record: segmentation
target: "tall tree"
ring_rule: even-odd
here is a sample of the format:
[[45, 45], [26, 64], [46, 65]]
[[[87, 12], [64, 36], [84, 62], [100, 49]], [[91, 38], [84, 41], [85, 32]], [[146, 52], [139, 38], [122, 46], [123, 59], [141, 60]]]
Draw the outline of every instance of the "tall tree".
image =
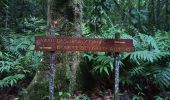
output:
[[[76, 0], [48, 0], [47, 5], [48, 5], [47, 12], [47, 33], [50, 34], [51, 30], [51, 26], [53, 22], [57, 23], [57, 24], [54, 28], [58, 31], [54, 33], [57, 34], [65, 36], [81, 36], [82, 32], [81, 28], [82, 16], [82, 1]], [[55, 76], [54, 83], [56, 88], [54, 92], [55, 93], [56, 93], [60, 91], [73, 91], [76, 87], [76, 75], [77, 69], [79, 62], [79, 57], [77, 51], [76, 53], [72, 53], [68, 52], [69, 53], [57, 53], [56, 56], [57, 57], [55, 69]], [[46, 57], [44, 59], [41, 66], [39, 67], [41, 67], [38, 71], [30, 85], [28, 87], [28, 93], [27, 98], [28, 100], [33, 99], [40, 100], [49, 92], [44, 92], [47, 91], [48, 91], [48, 80], [49, 80], [48, 76], [49, 58], [49, 54], [45, 54]], [[38, 88], [33, 88], [38, 85], [40, 87]], [[70, 87], [66, 87], [68, 86], [68, 83]], [[44, 86], [45, 84], [46, 88], [44, 88]], [[44, 78], [43, 79], [43, 80], [40, 79]], [[38, 82], [42, 81], [41, 82], [41, 83]]]
[[[9, 15], [8, 16], [9, 11], [9, 9], [8, 11], [9, 7], [8, 4], [5, 4], [5, 28], [7, 31], [8, 27]], [[8, 3], [8, 0], [5, 1]]]
[[128, 23], [131, 24], [132, 23], [131, 21], [132, 13], [131, 15], [132, 8], [132, 4], [131, 0], [128, 0]]
[[[78, 37], [80, 37], [82, 34], [82, 25], [81, 27], [82, 23], [82, 0], [74, 0], [73, 2], [74, 16], [74, 35]], [[76, 74], [77, 76], [76, 72], [77, 74], [77, 68], [79, 64], [79, 53], [77, 52], [72, 55], [73, 57], [72, 62], [73, 62], [71, 66], [71, 69], [73, 73], [73, 77], [72, 81], [73, 79], [73, 85], [74, 83], [73, 89], [77, 88], [76, 87], [76, 79], [77, 81]]]
[[160, 23], [161, 25], [160, 21], [161, 17], [160, 19], [160, 10], [161, 4], [160, 0], [157, 0], [156, 15], [156, 23], [157, 29], [160, 29]]
[[[118, 10], [121, 18], [120, 19], [120, 23], [118, 24], [123, 24], [124, 22], [125, 14], [124, 13], [124, 9], [122, 8], [117, 0], [113, 0], [114, 3], [117, 9], [117, 12]], [[125, 0], [121, 1], [121, 2], [125, 2], [123, 1]]]
[[149, 0], [148, 3], [148, 29], [151, 30], [152, 34], [154, 32], [152, 32], [155, 25], [155, 4], [154, 0]]
[[169, 23], [170, 25], [169, 20], [170, 22], [169, 18], [170, 14], [168, 13], [170, 13], [169, 8], [169, 2], [170, 4], [169, 0], [165, 0], [165, 13], [166, 11], [165, 20], [165, 27], [166, 31], [169, 31]]

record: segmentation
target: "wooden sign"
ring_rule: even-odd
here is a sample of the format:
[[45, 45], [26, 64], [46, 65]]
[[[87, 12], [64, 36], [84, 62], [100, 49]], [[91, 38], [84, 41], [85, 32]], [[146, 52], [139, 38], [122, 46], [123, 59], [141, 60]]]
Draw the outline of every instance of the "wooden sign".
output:
[[85, 51], [102, 52], [131, 52], [133, 49], [133, 41], [129, 39], [105, 39], [87, 38], [69, 37], [61, 37], [43, 36], [36, 36], [35, 39], [36, 43], [35, 45], [35, 49], [39, 51]]

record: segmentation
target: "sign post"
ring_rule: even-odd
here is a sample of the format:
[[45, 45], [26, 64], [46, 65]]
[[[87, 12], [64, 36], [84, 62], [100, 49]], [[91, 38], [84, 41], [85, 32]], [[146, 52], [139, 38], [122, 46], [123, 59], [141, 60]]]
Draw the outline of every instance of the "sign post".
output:
[[50, 79], [49, 84], [49, 94], [50, 92], [49, 100], [54, 100], [54, 77], [55, 63], [55, 53], [56, 52], [52, 51], [50, 53], [50, 65], [49, 76], [50, 74], [49, 79]]
[[115, 52], [115, 58], [114, 56], [115, 61], [114, 66], [115, 64], [115, 74], [114, 81], [115, 79], [114, 90], [115, 90], [114, 95], [114, 100], [119, 100], [119, 95], [118, 97], [119, 89], [119, 70], [120, 62], [119, 53], [122, 52], [132, 52], [133, 50], [133, 40], [129, 39], [120, 39], [120, 34], [118, 33], [115, 34], [115, 39], [102, 39], [90, 38], [72, 37], [56, 37], [49, 35], [51, 36], [36, 36], [35, 39], [36, 43], [35, 44], [35, 49], [39, 51], [44, 51], [51, 52], [50, 57], [50, 97], [51, 99], [49, 100], [53, 100], [54, 84], [54, 71], [55, 53], [54, 53], [55, 51], [59, 52], [64, 51], [85, 51], [102, 52]]
[[[115, 73], [114, 80], [115, 84], [114, 82], [114, 90], [113, 88], [114, 92], [114, 100], [119, 100], [119, 73], [120, 61], [119, 52], [115, 52], [114, 59], [115, 72], [113, 73]], [[120, 39], [120, 34], [118, 33], [115, 34], [115, 39]]]
[[[50, 51], [50, 64], [49, 77], [49, 100], [54, 100], [54, 77], [55, 63], [55, 51]], [[56, 36], [55, 35], [55, 24], [53, 21], [50, 27], [50, 29], [48, 35], [52, 37]]]

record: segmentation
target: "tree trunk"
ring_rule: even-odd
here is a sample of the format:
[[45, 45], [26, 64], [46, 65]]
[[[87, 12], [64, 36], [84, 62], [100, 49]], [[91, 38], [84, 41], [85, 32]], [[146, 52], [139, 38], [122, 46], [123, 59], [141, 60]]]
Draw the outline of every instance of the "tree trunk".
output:
[[128, 0], [128, 23], [131, 25], [132, 24], [131, 19], [132, 14], [131, 13], [132, 8], [131, 3], [132, 3], [131, 0]]
[[[153, 31], [155, 23], [155, 13], [154, 8], [155, 10], [155, 5], [154, 0], [149, 0], [148, 9], [149, 13], [148, 14], [148, 28], [151, 34], [152, 32], [153, 34]], [[150, 33], [149, 35], [151, 35]]]
[[[49, 95], [48, 90], [49, 90], [48, 88], [49, 84], [48, 86], [49, 76], [48, 78], [49, 73], [48, 69], [49, 65], [49, 54], [45, 53], [44, 56], [45, 54], [43, 62], [42, 61], [40, 67], [36, 73], [32, 81], [29, 85], [26, 90], [27, 92], [23, 97], [22, 99], [27, 100], [41, 100], [46, 97], [47, 100], [49, 98], [48, 93]], [[52, 0], [47, 0], [47, 33], [49, 33], [50, 26], [51, 20], [51, 4]]]
[[[76, 37], [81, 37], [82, 33], [82, 25], [81, 27], [82, 23], [82, 1], [80, 0], [75, 0], [73, 1], [74, 15], [74, 32]], [[76, 88], [76, 83], [77, 77], [76, 76], [77, 72], [77, 68], [79, 64], [79, 54], [80, 53], [76, 52], [71, 56], [73, 56], [71, 60], [72, 63], [70, 67], [71, 67], [71, 70], [73, 74], [73, 80], [72, 78], [73, 82], [73, 86], [72, 90], [75, 90]]]
[[[9, 8], [7, 4], [5, 4], [6, 8], [5, 6], [5, 17], [6, 15], [5, 22], [5, 30], [9, 29], [8, 28], [8, 21], [9, 19], [8, 12], [9, 14], [8, 10], [9, 12], [8, 8]], [[8, 4], [8, 0], [6, 1]]]
[[160, 18], [161, 20], [160, 15], [160, 7], [161, 5], [160, 0], [157, 0], [157, 4], [156, 13], [156, 23], [157, 29], [160, 29]]
[[46, 97], [48, 94], [48, 73], [47, 69], [42, 68], [38, 70], [35, 75], [32, 81], [29, 85], [26, 90], [27, 91], [26, 94], [24, 94], [22, 99], [20, 100], [42, 100], [44, 98], [48, 99], [48, 97]]
[[51, 4], [52, 0], [47, 0], [47, 34], [50, 28], [51, 18]]
[[[52, 22], [53, 22], [57, 23], [56, 27], [55, 27], [57, 31], [56, 33], [60, 35], [67, 36], [81, 36], [82, 32], [81, 28], [82, 16], [81, 12], [82, 10], [81, 2], [78, 0], [53, 0], [48, 0], [47, 5], [48, 3], [47, 16], [47, 33], [50, 34], [50, 27]], [[54, 94], [58, 95], [58, 92], [62, 91], [64, 92], [73, 91], [75, 88], [76, 90], [76, 73], [79, 62], [79, 53], [76, 52], [74, 53], [69, 52], [65, 53], [59, 53], [55, 52], [57, 53], [56, 60], [57, 63], [55, 67], [55, 80], [54, 78], [55, 89]], [[47, 68], [49, 67], [49, 54], [45, 54], [46, 58], [45, 56], [44, 64], [42, 64], [42, 66], [46, 65], [46, 69], [39, 70], [36, 75], [31, 83], [28, 87], [28, 93], [26, 97], [25, 96], [25, 100], [42, 100], [43, 97], [47, 97], [49, 93], [48, 92], [48, 84], [49, 76], [48, 78], [49, 73], [47, 72], [49, 72]], [[36, 83], [35, 80], [38, 81], [37, 78], [38, 79], [41, 79], [42, 75], [45, 78], [43, 82], [40, 80], [38, 80], [41, 81], [43, 85], [40, 85], [39, 84], [39, 82]], [[39, 88], [35, 90], [33, 87], [36, 87], [38, 84]], [[57, 99], [60, 99], [56, 97], [54, 97]], [[43, 88], [46, 87], [45, 89]]]
[[82, 25], [81, 27], [82, 23], [82, 1], [80, 0], [74, 0], [74, 6], [73, 4], [74, 8], [74, 25], [75, 31], [74, 29], [75, 35], [76, 36], [80, 37], [82, 34]]
[[170, 25], [169, 20], [170, 22], [169, 17], [170, 16], [169, 12], [170, 14], [169, 9], [169, 0], [165, 0], [165, 4], [166, 2], [165, 7], [166, 7], [165, 10], [165, 14], [166, 12], [165, 17], [165, 30], [168, 31], [170, 30], [169, 27], [169, 23]]
[[[113, 1], [116, 6], [118, 12], [119, 10], [120, 19], [119, 24], [123, 26], [124, 25], [125, 17], [124, 8], [121, 7], [119, 3], [119, 1], [115, 0], [113, 0]], [[125, 0], [121, 1], [121, 2], [125, 2], [123, 1]]]
[[[121, 22], [122, 26], [126, 25], [126, 19], [125, 8], [123, 7], [120, 8], [122, 9], [121, 12], [122, 10], [121, 15]], [[121, 4], [124, 4], [125, 2], [125, 0], [121, 0]]]

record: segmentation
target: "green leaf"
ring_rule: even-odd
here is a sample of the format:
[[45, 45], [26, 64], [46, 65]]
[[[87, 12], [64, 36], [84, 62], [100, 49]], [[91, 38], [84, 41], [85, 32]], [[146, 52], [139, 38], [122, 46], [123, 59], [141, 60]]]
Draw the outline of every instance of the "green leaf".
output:
[[0, 50], [0, 58], [4, 57], [3, 56], [2, 52]]
[[113, 63], [114, 62], [109, 62], [110, 68], [111, 66], [111, 70], [112, 72], [114, 68]]
[[104, 70], [107, 75], [109, 75], [108, 68], [106, 67], [104, 67]]
[[59, 92], [59, 96], [62, 96], [63, 94], [63, 92]]

